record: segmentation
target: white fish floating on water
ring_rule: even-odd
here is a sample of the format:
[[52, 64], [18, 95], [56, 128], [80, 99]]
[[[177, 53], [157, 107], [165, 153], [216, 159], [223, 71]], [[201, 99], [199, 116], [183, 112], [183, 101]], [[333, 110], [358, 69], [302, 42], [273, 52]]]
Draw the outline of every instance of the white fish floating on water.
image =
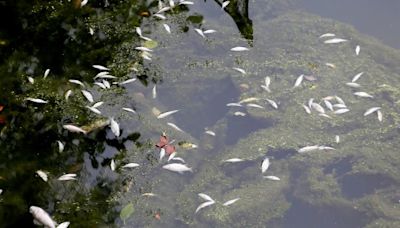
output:
[[302, 106], [307, 114], [311, 114], [311, 109], [307, 106], [303, 104], [302, 105]]
[[63, 128], [71, 132], [78, 133], [88, 134], [87, 133], [87, 132], [81, 128], [74, 125], [68, 124], [64, 125], [63, 124]]
[[201, 204], [196, 208], [195, 213], [197, 213], [202, 209], [204, 208], [212, 205], [215, 204], [215, 201], [208, 201], [206, 202], [205, 202]]
[[163, 20], [167, 19], [166, 18], [165, 16], [159, 13], [155, 13], [157, 14], [153, 14], [153, 16]]
[[178, 172], [179, 174], [183, 174], [185, 172], [193, 172], [192, 168], [191, 168], [184, 164], [176, 163], [171, 163], [166, 165], [165, 165], [161, 168], [174, 172]]
[[314, 102], [314, 98], [310, 98], [308, 102], [308, 106], [311, 110], [312, 106], [313, 102]]
[[169, 111], [159, 114], [157, 117], [157, 119], [161, 119], [171, 115], [179, 111], [180, 110], [171, 110], [173, 111]]
[[340, 38], [332, 38], [334, 39], [325, 40], [324, 43], [327, 44], [336, 44], [341, 43], [349, 41], [348, 40]]
[[102, 84], [107, 88], [110, 88], [111, 87], [110, 83], [106, 80], [102, 80]]
[[126, 80], [117, 84], [121, 85], [124, 85], [130, 83], [131, 83], [137, 80], [137, 78], [133, 78]]
[[141, 47], [135, 47], [135, 50], [146, 52], [151, 52], [154, 50], [148, 49], [150, 48], [139, 46]]
[[262, 163], [261, 165], [261, 169], [262, 173], [265, 173], [268, 169], [270, 165], [270, 161], [269, 158], [265, 158]]
[[365, 98], [373, 98], [373, 96], [365, 92], [354, 92], [356, 93], [352, 93], [356, 96], [357, 96]]
[[46, 79], [50, 72], [50, 69], [46, 69], [44, 73], [43, 78]]
[[68, 92], [67, 90], [64, 96], [66, 101], [68, 101], [68, 100], [72, 93], [72, 90], [68, 90]]
[[193, 29], [201, 36], [204, 38], [206, 38], [205, 34], [204, 33], [201, 29], [195, 29], [197, 28]]
[[198, 196], [207, 201], [216, 201], [214, 200], [208, 195], [204, 193], [199, 193]]
[[311, 146], [307, 146], [303, 147], [298, 150], [299, 153], [304, 153], [312, 151], [317, 150], [319, 149], [319, 145], [315, 145]]
[[161, 8], [158, 12], [155, 13], [158, 14], [159, 14], [167, 11], [171, 9], [171, 7], [165, 7]]
[[89, 34], [93, 36], [94, 34], [94, 29], [90, 27], [89, 30]]
[[278, 181], [281, 179], [279, 177], [275, 176], [263, 176], [264, 179], [275, 180], [273, 181]]
[[260, 99], [256, 97], [248, 97], [250, 98], [245, 98], [243, 99], [238, 102], [239, 104], [253, 102], [261, 100]]
[[93, 78], [95, 79], [100, 78], [106, 75], [109, 75], [109, 72], [107, 71], [102, 71], [98, 73], [97, 73], [95, 77]]
[[379, 111], [378, 109], [377, 113], [377, 117], [380, 122], [384, 121], [383, 120], [383, 115], [380, 109]]
[[59, 140], [57, 140], [58, 147], [59, 151], [59, 153], [62, 153], [64, 151], [65, 145]]
[[264, 109], [264, 107], [260, 105], [253, 103], [249, 103], [248, 102], [247, 107], [251, 107], [255, 108]]
[[313, 109], [320, 113], [325, 113], [325, 110], [324, 109], [320, 104], [316, 103], [312, 103], [311, 106]]
[[328, 146], [319, 146], [318, 149], [321, 150], [335, 150], [335, 148]]
[[110, 165], [111, 170], [114, 171], [115, 171], [116, 167], [116, 165], [114, 159], [112, 159]]
[[246, 161], [240, 158], [232, 158], [230, 159], [225, 160], [222, 162], [229, 163], [235, 163], [244, 161]]
[[71, 222], [68, 221], [64, 222], [58, 225], [56, 228], [68, 228], [70, 224], [70, 223]]
[[205, 133], [206, 134], [213, 136], [216, 136], [215, 132], [214, 132], [210, 130], [206, 130]]
[[321, 38], [329, 37], [333, 37], [336, 35], [332, 33], [324, 33], [326, 34], [322, 34], [322, 35], [318, 37]]
[[207, 29], [209, 30], [205, 30], [204, 29], [203, 34], [210, 34], [215, 33], [218, 31], [211, 29]]
[[105, 103], [102, 101], [98, 101], [100, 102], [97, 102], [91, 107], [95, 108], [99, 107]]
[[262, 87], [262, 88], [268, 92], [271, 92], [270, 88], [268, 87], [270, 87], [271, 79], [270, 77], [266, 76], [264, 82], [265, 84], [260, 86]]
[[63, 181], [76, 180], [76, 176], [78, 175], [75, 174], [65, 174], [61, 176], [57, 179], [60, 181]]
[[229, 103], [227, 104], [226, 105], [226, 106], [231, 107], [241, 107], [243, 106], [239, 103]]
[[121, 168], [133, 168], [141, 166], [140, 165], [136, 163], [129, 163], [127, 164], [122, 166]]
[[221, 8], [222, 10], [228, 6], [230, 2], [231, 1], [224, 1], [221, 6]]
[[177, 4], [182, 5], [193, 5], [194, 3], [195, 2], [187, 1], [179, 1], [179, 3]]
[[266, 99], [267, 101], [273, 108], [278, 109], [278, 104], [274, 101], [270, 99]]
[[136, 111], [131, 108], [128, 108], [124, 107], [121, 109], [127, 112], [130, 112], [134, 114], [136, 114]]
[[319, 113], [318, 115], [322, 117], [328, 118], [331, 119], [333, 118], [325, 113]]
[[85, 6], [88, 2], [88, 0], [82, 0], [80, 6], [81, 7]]
[[340, 143], [340, 136], [338, 135], [335, 136], [335, 141], [337, 144]]
[[359, 88], [362, 86], [360, 84], [353, 82], [347, 82], [346, 85], [353, 88]]
[[233, 204], [239, 200], [241, 198], [234, 198], [236, 199], [229, 200], [223, 203], [223, 206], [228, 206]]
[[36, 173], [43, 181], [47, 182], [48, 180], [48, 176], [46, 172], [41, 170], [37, 170]]
[[297, 78], [293, 87], [294, 88], [299, 87], [301, 84], [303, 80], [304, 76], [303, 74], [301, 75]]
[[246, 115], [247, 114], [239, 111], [238, 111], [236, 112], [234, 112], [233, 115], [236, 116], [243, 116], [241, 117], [246, 116]]
[[166, 152], [164, 148], [161, 148], [159, 154], [159, 160], [162, 161], [162, 160], [165, 156]]
[[179, 161], [183, 163], [186, 163], [184, 159], [180, 157], [174, 157], [170, 159], [172, 160]]
[[86, 106], [84, 106], [92, 112], [100, 115], [101, 115], [101, 111], [94, 107]]
[[231, 68], [243, 74], [247, 74], [245, 70], [241, 68], [235, 67]]
[[365, 72], [361, 72], [357, 74], [352, 78], [352, 81], [353, 83], [357, 81], [364, 73]]
[[336, 65], [332, 63], [325, 63], [325, 65], [333, 69], [337, 68], [336, 67]]
[[29, 82], [29, 83], [34, 84], [34, 79], [32, 77], [28, 76], [27, 78]]
[[174, 152], [170, 154], [167, 161], [169, 162], [171, 160], [177, 155], [177, 152]]
[[326, 107], [331, 111], [333, 111], [333, 109], [334, 111], [333, 106], [329, 100], [323, 99], [325, 100], [323, 100]]
[[71, 83], [79, 85], [83, 87], [85, 87], [85, 84], [84, 86], [83, 82], [80, 81], [75, 79], [69, 79], [68, 81]]
[[237, 46], [238, 47], [234, 47], [230, 49], [231, 51], [238, 52], [245, 51], [249, 51], [249, 48], [245, 47]]
[[168, 33], [171, 34], [171, 29], [169, 25], [164, 23], [163, 26]]
[[183, 130], [176, 125], [172, 123], [168, 122], [167, 125], [171, 126], [173, 128], [178, 131], [183, 132], [185, 132]]
[[373, 107], [369, 109], [362, 115], [367, 116], [381, 109], [380, 107]]
[[360, 51], [360, 47], [358, 44], [355, 49], [355, 52], [357, 56], [359, 55]]
[[152, 98], [155, 99], [157, 98], [157, 89], [155, 84], [152, 90]]
[[42, 99], [36, 98], [31, 98], [29, 97], [24, 99], [27, 101], [28, 101], [39, 104], [45, 104], [49, 102], [47, 101]]
[[85, 98], [91, 103], [95, 102], [94, 101], [92, 94], [88, 91], [86, 90], [81, 90], [82, 93]]
[[342, 114], [346, 113], [350, 111], [349, 109], [343, 108], [344, 109], [339, 109], [334, 111], [334, 114]]
[[29, 211], [32, 215], [34, 219], [34, 223], [36, 222], [46, 227], [47, 228], [54, 228], [56, 227], [56, 223], [50, 216], [46, 211], [39, 207], [35, 206], [30, 206]]
[[107, 89], [107, 87], [102, 83], [98, 82], [94, 82], [94, 85], [96, 85], [103, 89]]
[[110, 69], [101, 65], [92, 65], [93, 68], [103, 71], [110, 71]]
[[119, 137], [120, 135], [120, 129], [119, 125], [113, 118], [112, 116], [109, 120], [110, 122], [110, 126], [111, 130], [116, 137]]
[[334, 104], [333, 107], [336, 108], [346, 108], [348, 107], [344, 104], [339, 104], [341, 103], [337, 104]]

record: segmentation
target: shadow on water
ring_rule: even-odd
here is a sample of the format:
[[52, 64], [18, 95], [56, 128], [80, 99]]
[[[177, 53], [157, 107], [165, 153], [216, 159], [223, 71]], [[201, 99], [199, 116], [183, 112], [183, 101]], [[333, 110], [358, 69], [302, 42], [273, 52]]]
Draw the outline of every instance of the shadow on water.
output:
[[381, 189], [396, 185], [396, 182], [392, 179], [388, 177], [381, 174], [354, 174], [350, 175], [347, 175], [338, 180], [341, 185], [342, 193], [344, 197], [351, 199], [355, 199], [360, 198], [366, 195], [371, 194]]
[[352, 169], [352, 162], [354, 158], [355, 157], [350, 156], [348, 157], [342, 158], [337, 161], [330, 164], [324, 168], [324, 174], [330, 174], [334, 173], [336, 177], [337, 176], [340, 177], [345, 174], [351, 171]]
[[232, 145], [242, 138], [245, 138], [250, 134], [260, 129], [268, 128], [273, 126], [273, 122], [272, 120], [260, 119], [254, 117], [246, 116], [246, 118], [244, 118], [240, 116], [232, 116], [234, 115], [227, 117], [227, 136], [225, 142], [228, 145]]

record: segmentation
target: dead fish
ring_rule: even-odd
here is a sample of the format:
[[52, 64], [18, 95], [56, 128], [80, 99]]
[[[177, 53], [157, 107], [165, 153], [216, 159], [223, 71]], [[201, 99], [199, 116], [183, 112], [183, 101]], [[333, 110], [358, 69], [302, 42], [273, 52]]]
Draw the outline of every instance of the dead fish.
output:
[[333, 107], [336, 108], [346, 108], [348, 107], [344, 104], [334, 104]]
[[264, 107], [260, 105], [254, 103], [250, 103], [246, 105], [248, 106], [246, 107], [252, 107], [262, 109], [264, 109]]
[[229, 200], [223, 203], [223, 206], [228, 206], [232, 204], [233, 204], [241, 198], [234, 198], [236, 199]]
[[85, 6], [88, 2], [88, 0], [82, 0], [80, 6], [81, 7]]
[[154, 50], [148, 49], [150, 48], [139, 46], [141, 47], [135, 47], [135, 50], [137, 50], [145, 52], [151, 52]]
[[325, 65], [333, 69], [336, 68], [336, 65], [331, 63], [325, 63]]
[[93, 68], [103, 71], [110, 71], [110, 69], [101, 65], [92, 65]]
[[319, 113], [318, 115], [322, 117], [328, 118], [331, 119], [333, 118], [325, 113]]
[[363, 72], [361, 72], [359, 73], [352, 78], [352, 82], [354, 83], [355, 82], [365, 73]]
[[25, 100], [35, 103], [41, 104], [45, 104], [49, 102], [48, 101], [41, 99], [36, 98], [32, 98], [28, 97], [29, 98], [25, 98]]
[[329, 110], [333, 111], [333, 105], [329, 102], [330, 101], [325, 99], [323, 100], [325, 105]]
[[130, 108], [127, 108], [123, 107], [122, 110], [136, 114], [136, 111]]
[[279, 177], [273, 176], [263, 176], [264, 179], [275, 180], [273, 181], [278, 181], [281, 179]]
[[314, 98], [310, 98], [308, 102], [308, 106], [311, 110], [312, 107], [312, 103], [313, 105]]
[[320, 113], [325, 113], [325, 110], [324, 109], [320, 104], [316, 103], [312, 103], [311, 106], [313, 109]]
[[70, 224], [70, 222], [68, 221], [66, 222], [64, 222], [57, 226], [56, 228], [68, 228]]
[[318, 149], [321, 150], [335, 150], [335, 148], [328, 146], [319, 146]]
[[59, 151], [59, 153], [62, 153], [64, 149], [65, 146], [61, 141], [57, 140], [58, 147]]
[[302, 106], [306, 112], [306, 113], [311, 114], [311, 109], [307, 106], [303, 104], [302, 105]]
[[199, 193], [198, 196], [207, 201], [214, 201], [210, 196], [204, 193]]
[[179, 5], [193, 5], [194, 3], [195, 2], [187, 1], [179, 1]]
[[171, 30], [169, 25], [167, 24], [163, 24], [164, 27], [166, 31], [170, 34], [171, 34]]
[[239, 103], [229, 103], [227, 104], [226, 105], [226, 106], [230, 107], [234, 106], [237, 107], [241, 107], [243, 106]]
[[107, 71], [102, 71], [98, 73], [94, 78], [95, 79], [100, 78], [104, 76], [109, 75], [109, 72]]
[[335, 136], [335, 141], [337, 144], [340, 143], [340, 136], [338, 135]]
[[229, 5], [230, 1], [224, 1], [221, 6], [222, 10], [227, 6]]
[[246, 114], [242, 112], [237, 111], [236, 113], [235, 111], [233, 115], [238, 116], [246, 116]]
[[155, 99], [156, 99], [157, 95], [157, 91], [156, 86], [155, 84], [152, 90], [152, 98]]
[[87, 132], [81, 128], [73, 125], [67, 124], [68, 125], [63, 125], [63, 128], [71, 132], [80, 133], [86, 134]]
[[215, 132], [214, 132], [210, 130], [206, 130], [205, 133], [212, 136], [216, 136]]
[[251, 97], [243, 99], [237, 103], [239, 103], [239, 104], [252, 102], [255, 101], [259, 101], [260, 99], [256, 97]]
[[68, 90], [65, 94], [65, 96], [64, 96], [66, 101], [68, 101], [69, 98], [72, 93], [72, 90]]
[[120, 136], [120, 129], [119, 125], [113, 118], [112, 116], [110, 119], [109, 117], [111, 131], [112, 131], [115, 136], [118, 137]]
[[114, 171], [115, 171], [116, 167], [116, 165], [114, 159], [112, 159], [110, 165], [111, 170]]
[[238, 47], [234, 47], [229, 50], [236, 52], [245, 51], [249, 51], [249, 48], [245, 47], [237, 46]]
[[237, 158], [233, 158], [225, 160], [222, 162], [231, 163], [235, 163], [245, 161], [243, 159]]
[[303, 147], [298, 150], [299, 153], [303, 153], [312, 151], [317, 150], [319, 149], [319, 145], [315, 145], [311, 146], [307, 146]]
[[137, 80], [137, 78], [133, 78], [126, 80], [117, 84], [121, 85], [124, 85], [130, 83], [131, 83]]
[[172, 123], [168, 122], [167, 124], [176, 130], [181, 132], [185, 132], [183, 130], [176, 125]]
[[341, 114], [346, 113], [350, 111], [350, 110], [345, 108], [343, 109], [339, 109], [335, 111], [334, 110], [334, 114]]
[[78, 175], [75, 174], [65, 174], [61, 176], [57, 179], [60, 181], [63, 181], [76, 180], [76, 176]]
[[270, 161], [269, 158], [265, 158], [262, 163], [261, 167], [262, 173], [266, 172], [270, 165]]
[[234, 67], [231, 69], [233, 69], [243, 74], [246, 74], [246, 71], [245, 70], [241, 68]]
[[90, 27], [89, 30], [89, 34], [93, 36], [94, 34], [94, 29]]
[[129, 163], [127, 164], [122, 166], [122, 168], [134, 168], [140, 166], [139, 164], [135, 163]]
[[157, 13], [155, 14], [153, 14], [153, 16], [163, 20], [167, 19], [166, 18], [164, 15]]
[[106, 87], [104, 88], [110, 88], [111, 87], [110, 83], [106, 80], [102, 80], [102, 84]]
[[338, 38], [332, 38], [334, 39], [330, 39], [323, 42], [326, 44], [336, 44], [346, 42], [348, 41], [346, 39]]
[[322, 35], [318, 37], [321, 38], [329, 37], [333, 37], [336, 35], [332, 33], [324, 33], [326, 34], [322, 34]]
[[377, 117], [380, 122], [384, 121], [383, 120], [383, 115], [381, 111], [379, 109], [377, 112]]
[[143, 193], [142, 196], [156, 196], [156, 194], [152, 193]]
[[180, 157], [175, 157], [170, 160], [172, 160], [181, 161], [179, 162], [186, 163], [184, 159]]
[[347, 82], [346, 85], [353, 88], [359, 88], [362, 86], [360, 84], [353, 82]]
[[94, 107], [86, 106], [85, 107], [94, 113], [101, 115], [101, 111]]
[[353, 94], [360, 97], [369, 98], [373, 98], [373, 96], [365, 92], [357, 92], [353, 93]]
[[301, 75], [297, 78], [293, 87], [294, 88], [299, 87], [303, 80], [304, 76], [303, 74]]
[[171, 160], [176, 156], [177, 152], [174, 152], [170, 154], [167, 161], [169, 162]]
[[91, 107], [95, 108], [99, 107], [105, 103], [102, 101], [98, 102], [97, 102]]
[[192, 168], [189, 167], [184, 164], [176, 163], [169, 163], [171, 164], [164, 165], [162, 168], [166, 169], [173, 172], [177, 172], [181, 174], [183, 174], [185, 172], [193, 172]]
[[266, 99], [267, 101], [273, 108], [278, 109], [278, 105], [275, 101], [268, 99]]
[[197, 28], [193, 29], [201, 36], [204, 38], [206, 38], [202, 30], [200, 29], [195, 29]]
[[171, 9], [171, 7], [164, 7], [160, 9], [156, 14], [159, 14], [167, 11]]
[[34, 84], [34, 79], [31, 77], [27, 77], [28, 81], [32, 84]]
[[46, 79], [50, 72], [50, 69], [46, 69], [43, 76], [43, 79]]
[[196, 209], [195, 213], [196, 213], [202, 209], [208, 206], [210, 206], [216, 202], [214, 201], [208, 201], [206, 202], [205, 202], [199, 205]]
[[47, 173], [41, 170], [37, 170], [36, 173], [43, 181], [47, 182], [48, 181], [48, 177]]
[[142, 35], [142, 31], [140, 27], [136, 27], [135, 30], [136, 32], [139, 36], [140, 38]]
[[212, 29], [208, 29], [208, 30], [203, 31], [203, 34], [210, 34], [218, 32], [217, 31]]
[[369, 115], [381, 109], [380, 107], [373, 107], [369, 109], [364, 113], [364, 117], [365, 116]]
[[32, 215], [34, 219], [34, 223], [35, 221], [37, 222], [41, 225], [45, 226], [47, 228], [55, 228], [56, 222], [54, 221], [53, 220], [47, 212], [41, 208], [36, 206], [30, 206], [29, 211]]
[[107, 89], [107, 88], [103, 83], [97, 82], [95, 82], [93, 83], [103, 89]]
[[360, 47], [358, 44], [355, 49], [355, 52], [357, 56], [359, 55], [360, 51]]
[[87, 100], [91, 103], [93, 103], [94, 102], [93, 97], [91, 93], [85, 90], [81, 90], [82, 93]]
[[173, 114], [179, 111], [180, 110], [171, 110], [173, 111], [169, 111], [162, 113], [157, 116], [157, 119], [161, 119]]
[[266, 76], [268, 77], [265, 77], [265, 84], [260, 86], [262, 87], [262, 88], [268, 92], [271, 92], [270, 88], [269, 88], [271, 80], [270, 77]]
[[162, 161], [162, 160], [165, 156], [166, 152], [165, 148], [161, 148], [159, 154], [159, 160]]

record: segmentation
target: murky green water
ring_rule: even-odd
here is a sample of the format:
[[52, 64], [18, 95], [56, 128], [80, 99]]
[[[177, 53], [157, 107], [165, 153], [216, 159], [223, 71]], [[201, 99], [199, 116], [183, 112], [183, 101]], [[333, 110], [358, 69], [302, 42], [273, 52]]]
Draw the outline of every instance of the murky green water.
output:
[[[0, 40], [0, 105], [5, 107], [1, 110], [0, 173], [0, 224], [4, 227], [34, 227], [28, 206], [34, 205], [42, 207], [58, 222], [71, 221], [71, 227], [379, 227], [396, 227], [400, 225], [399, 154], [400, 51], [391, 47], [398, 47], [395, 19], [399, 17], [394, 11], [377, 11], [379, 15], [388, 13], [380, 25], [359, 22], [360, 13], [343, 13], [343, 1], [335, 1], [330, 8], [311, 1], [269, 1], [231, 2], [224, 11], [216, 1], [197, 2], [193, 5], [179, 5], [163, 13], [165, 20], [153, 16], [159, 10], [157, 1], [91, 1], [82, 8], [77, 0], [70, 2], [55, 1], [28, 3], [24, 1], [0, 1], [0, 13], [9, 19], [1, 21]], [[162, 168], [169, 158], [159, 161], [159, 149], [154, 147], [163, 131], [167, 134], [177, 153], [193, 171], [182, 174], [174, 173]], [[92, 83], [104, 81], [92, 78], [100, 71], [93, 68], [94, 64], [106, 65], [117, 79], [106, 79], [112, 85], [106, 90]], [[350, 111], [343, 114], [336, 114], [326, 108], [322, 99], [329, 96], [340, 96]], [[91, 91], [95, 102], [104, 101], [99, 115], [84, 107], [91, 104], [82, 96], [81, 89]], [[314, 110], [308, 115], [301, 105], [308, 105], [310, 97], [325, 108], [325, 117]], [[209, 194], [217, 202], [195, 213], [197, 207], [204, 201], [197, 193]], [[317, 38], [326, 32], [348, 41], [338, 44], [323, 44], [328, 38]], [[75, 124], [91, 132], [85, 135], [64, 130], [64, 124]], [[112, 116], [120, 125], [121, 135], [116, 137], [106, 122]], [[153, 48], [151, 61], [141, 58], [138, 46]], [[299, 148], [313, 145], [335, 147], [298, 154]], [[368, 108], [380, 106], [383, 117], [381, 122], [375, 113], [363, 116]], [[345, 83], [361, 72], [365, 72], [357, 81], [359, 88], [348, 87]], [[66, 173], [77, 173], [77, 180], [61, 181], [56, 179]], [[294, 89], [294, 83], [300, 74], [313, 77]], [[359, 0], [362, 9], [369, 11], [376, 7], [373, 2]], [[260, 166], [266, 155], [272, 164], [263, 175]], [[180, 111], [163, 119], [157, 119], [158, 113], [176, 109]], [[27, 97], [45, 99], [48, 104], [37, 104], [27, 101]], [[380, 5], [392, 9], [400, 6], [397, 2], [386, 1]], [[271, 78], [270, 93], [262, 88], [266, 76]], [[136, 33], [135, 27], [140, 27], [144, 36], [157, 42], [147, 42]], [[46, 183], [36, 173], [37, 169], [46, 172], [49, 179]], [[248, 47], [250, 51], [238, 52], [229, 51], [234, 46]], [[371, 94], [373, 98], [356, 97], [353, 93], [361, 91]], [[217, 30], [201, 37], [194, 29]], [[127, 169], [121, 166], [132, 162], [139, 163], [139, 167]], [[227, 103], [236, 103], [248, 98], [240, 107], [227, 107]], [[361, 12], [358, 4], [352, 4], [347, 11]], [[85, 87], [68, 82], [69, 78], [81, 80]], [[222, 162], [231, 158], [239, 158], [245, 161], [234, 163]], [[241, 198], [230, 206], [223, 206], [224, 201]], [[122, 85], [117, 84], [131, 78], [138, 78], [134, 82]], [[262, 176], [278, 176], [280, 181], [267, 180]], [[177, 131], [166, 123], [174, 123], [185, 132]], [[64, 97], [67, 90], [73, 91], [67, 102]], [[189, 149], [184, 142], [196, 144], [197, 148]], [[121, 108], [133, 108], [137, 114], [126, 112]], [[275, 101], [279, 108], [273, 108], [267, 99]], [[60, 153], [57, 140], [66, 145]], [[236, 71], [233, 67], [245, 69], [246, 75]], [[43, 79], [45, 69], [50, 69], [49, 75]], [[359, 55], [354, 52], [357, 45], [361, 48]], [[167, 32], [163, 24], [169, 25], [171, 33]], [[215, 136], [205, 134], [206, 130], [214, 132]], [[115, 171], [111, 169], [112, 160], [116, 165]], [[28, 77], [35, 79], [33, 84], [29, 82]]]

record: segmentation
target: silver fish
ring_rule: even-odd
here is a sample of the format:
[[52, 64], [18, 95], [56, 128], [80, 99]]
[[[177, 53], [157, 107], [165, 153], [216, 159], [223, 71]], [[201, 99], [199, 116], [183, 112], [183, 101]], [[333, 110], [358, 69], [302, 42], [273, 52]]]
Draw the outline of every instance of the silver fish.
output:
[[163, 25], [166, 31], [170, 34], [171, 34], [171, 30], [169, 25], [164, 23]]
[[321, 150], [335, 150], [335, 148], [328, 146], [319, 146], [318, 149]]
[[360, 47], [358, 44], [355, 49], [355, 52], [357, 56], [359, 55], [360, 51]]
[[336, 99], [338, 103], [345, 105], [345, 102], [343, 101], [344, 100], [339, 97], [340, 96], [335, 96], [335, 100]]
[[233, 115], [236, 116], [246, 116], [246, 113], [241, 112], [237, 111], [236, 113], [235, 111]]
[[332, 63], [325, 63], [325, 65], [333, 69], [336, 68], [336, 67], [337, 66]]
[[326, 34], [322, 34], [322, 35], [318, 37], [321, 38], [329, 37], [333, 37], [336, 35], [332, 33], [324, 33]]
[[339, 109], [334, 111], [334, 114], [342, 114], [350, 111], [350, 110], [345, 108], [343, 109]]
[[205, 34], [210, 34], [215, 33], [218, 31], [211, 29], [209, 29], [202, 32]]
[[185, 172], [193, 172], [192, 168], [189, 167], [184, 164], [176, 163], [169, 163], [171, 164], [164, 165], [162, 168], [166, 169], [173, 172], [177, 172], [181, 174], [183, 174]]
[[171, 9], [171, 7], [164, 7], [160, 9], [156, 14], [159, 14], [167, 11]]
[[198, 34], [204, 38], [206, 38], [202, 30], [200, 29], [194, 29]]
[[107, 88], [103, 83], [97, 82], [95, 82], [93, 83], [103, 89], [107, 89]]
[[116, 167], [116, 165], [114, 159], [112, 159], [110, 165], [111, 170], [114, 171], [115, 171]]
[[312, 151], [317, 150], [319, 149], [319, 145], [315, 145], [311, 146], [307, 146], [303, 147], [298, 150], [299, 153], [303, 153]]
[[301, 75], [297, 78], [293, 87], [294, 88], [299, 87], [303, 80], [304, 76], [303, 74]]
[[338, 135], [335, 136], [335, 141], [337, 144], [340, 143], [340, 136]]
[[153, 14], [153, 16], [163, 20], [167, 19], [166, 18], [164, 15], [157, 13], [155, 14]]
[[122, 109], [125, 111], [130, 112], [136, 114], [136, 111], [130, 108], [127, 108], [123, 107]]
[[354, 92], [356, 93], [352, 93], [356, 96], [367, 98], [373, 98], [373, 96], [365, 92]]
[[134, 168], [140, 166], [139, 164], [135, 163], [129, 163], [127, 164], [122, 166], [122, 168]]
[[75, 174], [65, 174], [61, 176], [57, 179], [60, 181], [76, 180], [76, 176], [78, 175]]
[[243, 159], [239, 158], [233, 158], [225, 160], [222, 162], [233, 163], [245, 161]]
[[165, 149], [163, 148], [161, 148], [160, 151], [159, 155], [159, 159], [161, 162], [164, 157], [166, 153]]
[[333, 107], [336, 108], [346, 108], [348, 107], [344, 104], [334, 104]]
[[317, 115], [327, 118], [331, 119], [333, 118], [325, 113], [320, 113]]
[[265, 158], [262, 163], [261, 167], [262, 173], [266, 172], [270, 165], [270, 161], [269, 158]]
[[137, 78], [133, 78], [126, 80], [117, 84], [121, 85], [124, 85], [130, 83], [131, 83], [137, 80]]
[[29, 98], [25, 98], [25, 100], [35, 103], [41, 104], [45, 104], [49, 102], [48, 101], [41, 99], [36, 98], [32, 98], [28, 97]]
[[99, 107], [105, 103], [102, 101], [98, 102], [97, 102], [91, 107], [95, 108]]
[[193, 5], [194, 3], [195, 2], [187, 1], [179, 1], [179, 5]]
[[173, 114], [179, 111], [180, 110], [171, 110], [173, 111], [169, 111], [162, 113], [157, 116], [157, 119], [161, 119]]
[[212, 136], [216, 136], [215, 132], [214, 132], [210, 130], [206, 130], [205, 133]]
[[34, 84], [34, 79], [31, 77], [27, 77], [29, 82], [32, 84]]
[[273, 108], [278, 109], [278, 105], [275, 101], [268, 99], [266, 99], [267, 101]]
[[229, 5], [230, 1], [224, 1], [221, 6], [222, 9], [226, 8], [225, 7]]
[[155, 84], [152, 90], [152, 98], [155, 99], [157, 98], [157, 91], [156, 86]]
[[81, 128], [70, 124], [65, 124], [67, 125], [63, 125], [63, 128], [71, 132], [80, 133], [86, 134], [87, 132]]
[[101, 115], [101, 111], [94, 107], [86, 106], [84, 106], [94, 113]]
[[183, 130], [176, 125], [172, 123], [168, 122], [167, 124], [176, 130], [181, 132], [185, 132]]
[[264, 109], [264, 107], [260, 105], [254, 103], [250, 103], [246, 105], [248, 106], [246, 107], [252, 107], [262, 109]]
[[72, 90], [68, 90], [65, 94], [65, 96], [64, 96], [66, 101], [68, 101], [69, 98], [72, 93]]
[[379, 109], [377, 112], [377, 117], [380, 122], [384, 121], [383, 120], [383, 115], [381, 111]]
[[50, 72], [50, 69], [46, 69], [44, 73], [44, 74], [43, 78], [46, 79]]
[[275, 176], [264, 176], [263, 178], [271, 180], [278, 181], [280, 180], [280, 178]]
[[226, 105], [226, 106], [230, 107], [234, 106], [237, 107], [241, 107], [243, 106], [239, 103], [229, 103], [227, 104]]
[[325, 111], [323, 107], [317, 103], [312, 103], [311, 106], [313, 109], [320, 113], [325, 113]]
[[111, 117], [109, 120], [110, 122], [110, 126], [111, 130], [116, 137], [119, 137], [120, 135], [120, 128], [118, 123]]
[[66, 222], [64, 222], [57, 226], [57, 228], [68, 228], [70, 224], [70, 222], [68, 221]]
[[329, 102], [330, 101], [325, 99], [323, 100], [325, 105], [329, 110], [333, 111], [333, 105]]
[[240, 199], [241, 198], [234, 198], [236, 199], [229, 200], [223, 203], [223, 206], [228, 206], [234, 203]]
[[48, 181], [48, 177], [47, 173], [41, 170], [37, 170], [36, 173], [43, 181], [47, 182]]
[[353, 88], [359, 88], [362, 86], [360, 84], [353, 82], [347, 82], [346, 85]]
[[151, 52], [154, 51], [146, 47], [135, 47], [135, 51], [136, 50], [147, 52]]
[[169, 162], [171, 160], [176, 156], [177, 152], [174, 152], [169, 155], [171, 156], [169, 156], [167, 161]]
[[306, 112], [306, 113], [311, 114], [311, 109], [307, 106], [303, 104], [302, 106]]
[[101, 65], [92, 65], [93, 68], [103, 71], [110, 71], [110, 69]]
[[359, 73], [352, 78], [352, 82], [356, 82], [364, 73], [365, 72], [361, 72]]
[[204, 193], [200, 193], [197, 195], [207, 201], [216, 201], [214, 200], [208, 195]]
[[61, 141], [57, 140], [58, 147], [59, 151], [59, 153], [62, 153], [64, 149], [65, 146]]
[[346, 42], [348, 41], [346, 39], [338, 38], [332, 38], [334, 39], [330, 39], [323, 42], [326, 44], [334, 44]]
[[234, 47], [229, 50], [236, 52], [245, 51], [249, 51], [249, 48], [245, 47], [237, 46], [238, 47]]
[[369, 115], [381, 109], [380, 107], [373, 107], [369, 109], [364, 113], [364, 117], [365, 116]]
[[199, 205], [196, 209], [195, 213], [196, 213], [202, 209], [208, 206], [210, 206], [216, 202], [214, 201], [208, 201], [206, 202], [205, 202]]
[[233, 69], [243, 74], [246, 74], [246, 71], [245, 70], [241, 68], [234, 67], [231, 69]]
[[34, 219], [35, 220], [47, 228], [55, 228], [55, 226], [56, 222], [54, 221], [53, 220], [47, 212], [41, 208], [36, 206], [30, 206], [29, 211], [32, 215]]
[[81, 90], [82, 93], [87, 100], [91, 103], [95, 102], [94, 101], [93, 97], [91, 93], [85, 90]]

